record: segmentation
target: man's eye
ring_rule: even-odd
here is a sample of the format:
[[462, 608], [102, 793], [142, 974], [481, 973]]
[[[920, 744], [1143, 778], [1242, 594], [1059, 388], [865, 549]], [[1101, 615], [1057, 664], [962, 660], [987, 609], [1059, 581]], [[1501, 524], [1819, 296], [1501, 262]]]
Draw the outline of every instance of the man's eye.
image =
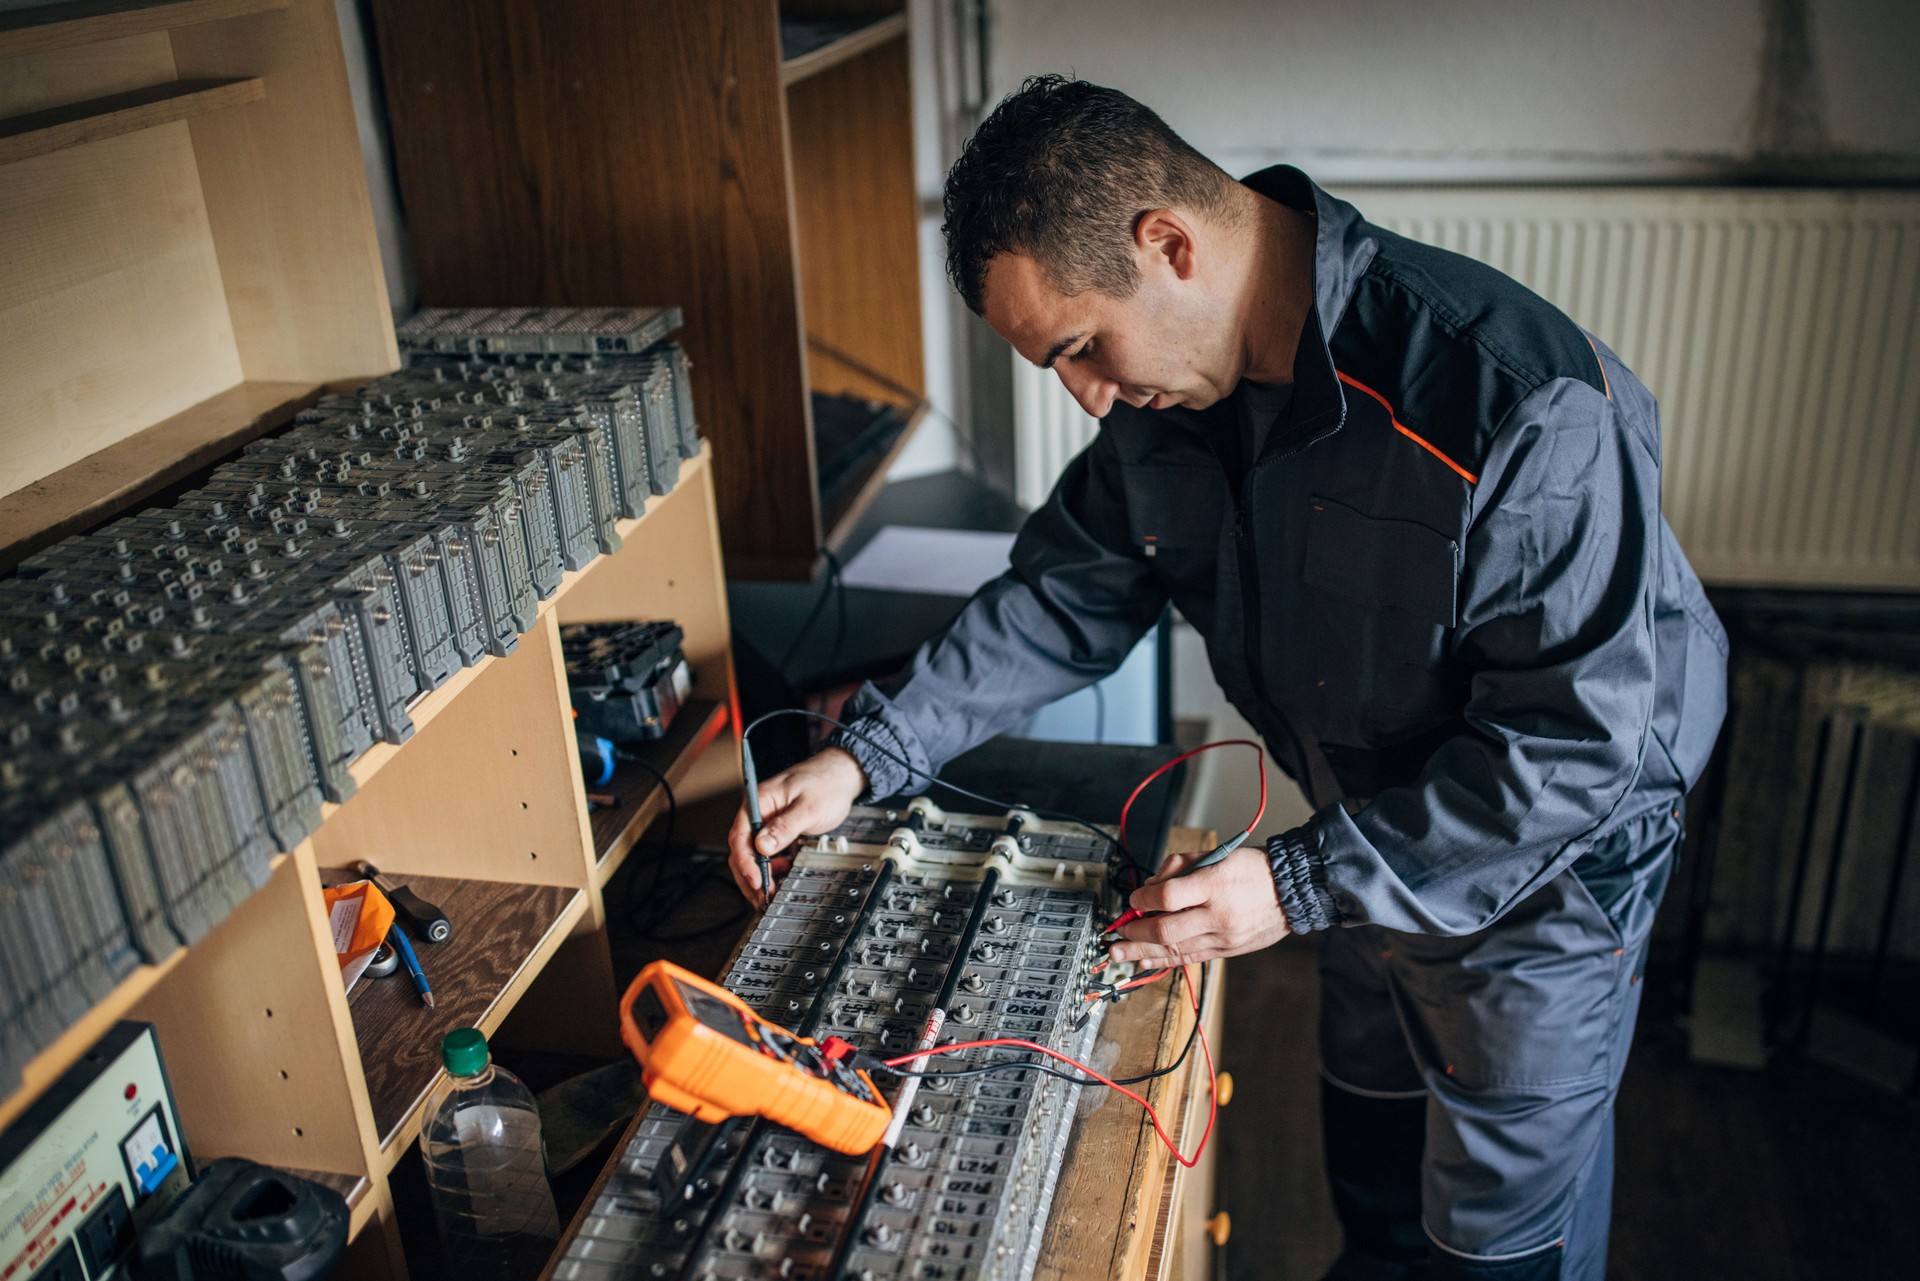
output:
[[1079, 361], [1089, 357], [1094, 349], [1094, 342], [1090, 340], [1080, 348], [1069, 355], [1068, 360]]

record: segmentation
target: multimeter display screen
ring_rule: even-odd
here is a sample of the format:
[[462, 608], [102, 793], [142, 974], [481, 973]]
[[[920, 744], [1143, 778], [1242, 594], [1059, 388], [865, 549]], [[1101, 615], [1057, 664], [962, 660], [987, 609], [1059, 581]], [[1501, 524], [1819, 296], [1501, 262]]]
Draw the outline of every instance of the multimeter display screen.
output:
[[703, 1024], [723, 1033], [745, 1045], [752, 1047], [754, 1043], [747, 1033], [741, 1012], [707, 993], [676, 980], [674, 982], [679, 996], [690, 1013]]
[[668, 1022], [668, 1014], [653, 986], [649, 984], [636, 995], [633, 1002], [632, 1013], [635, 1025], [650, 1045]]

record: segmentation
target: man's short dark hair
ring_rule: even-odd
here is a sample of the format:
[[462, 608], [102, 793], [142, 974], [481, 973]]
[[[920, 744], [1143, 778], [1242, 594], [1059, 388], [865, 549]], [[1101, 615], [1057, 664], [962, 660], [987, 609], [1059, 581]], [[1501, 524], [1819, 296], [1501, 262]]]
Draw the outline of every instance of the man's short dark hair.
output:
[[1181, 207], [1217, 214], [1226, 208], [1233, 179], [1173, 132], [1153, 111], [1117, 90], [1055, 75], [1035, 76], [998, 104], [973, 135], [946, 179], [944, 232], [949, 276], [971, 310], [981, 314], [987, 265], [999, 253], [1020, 252], [1032, 257], [1054, 287], [1069, 297], [1092, 289], [1116, 298], [1130, 297], [1138, 284], [1131, 241], [1140, 216], [1157, 208]]

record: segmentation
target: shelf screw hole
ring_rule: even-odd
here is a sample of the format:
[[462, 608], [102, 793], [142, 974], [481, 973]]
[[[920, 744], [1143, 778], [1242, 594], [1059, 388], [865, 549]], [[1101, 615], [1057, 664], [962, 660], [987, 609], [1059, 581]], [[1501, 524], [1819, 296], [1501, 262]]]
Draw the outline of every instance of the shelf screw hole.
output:
[[296, 1126], [291, 1129], [295, 1138], [304, 1137], [304, 1132], [301, 1127]]
[[529, 809], [529, 803], [524, 801], [519, 803], [523, 811]]
[[279, 1078], [284, 1081], [289, 1079], [289, 1074], [285, 1069], [279, 1071]]
[[518, 754], [517, 749], [510, 749], [510, 755], [517, 758]]
[[538, 856], [537, 852], [530, 851], [529, 856], [530, 860], [537, 860]]
[[271, 1008], [266, 1008], [264, 1011], [265, 1017], [269, 1018], [273, 1018], [273, 1012]]

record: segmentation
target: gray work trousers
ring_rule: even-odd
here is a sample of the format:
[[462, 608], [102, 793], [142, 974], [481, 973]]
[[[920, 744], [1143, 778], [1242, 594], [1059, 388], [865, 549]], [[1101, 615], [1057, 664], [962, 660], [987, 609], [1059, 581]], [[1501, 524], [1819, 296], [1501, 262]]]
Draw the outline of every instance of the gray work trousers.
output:
[[1632, 1038], [1651, 924], [1682, 835], [1680, 806], [1633, 819], [1488, 928], [1462, 937], [1414, 936], [1367, 925], [1320, 934], [1322, 1001], [1320, 1032], [1327, 1159], [1346, 1250], [1328, 1277], [1601, 1281], [1605, 1273], [1612, 1179], [1613, 1106]]

